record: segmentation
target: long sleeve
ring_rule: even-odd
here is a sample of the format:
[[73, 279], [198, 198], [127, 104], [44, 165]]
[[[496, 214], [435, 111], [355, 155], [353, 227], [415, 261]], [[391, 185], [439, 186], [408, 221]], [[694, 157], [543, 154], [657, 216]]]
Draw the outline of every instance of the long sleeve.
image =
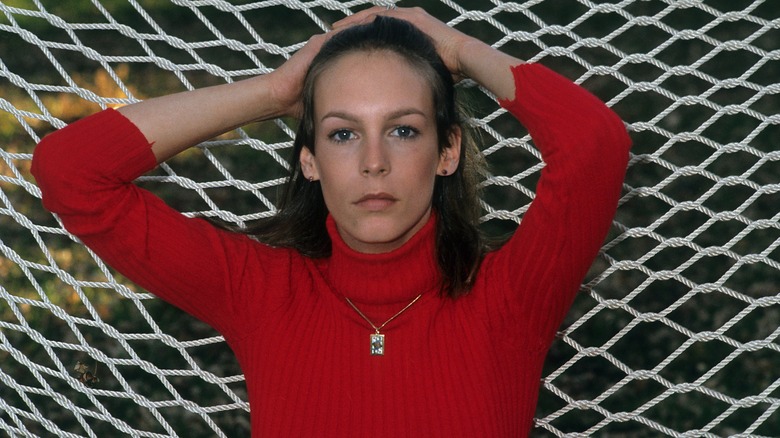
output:
[[499, 102], [527, 128], [545, 163], [536, 190], [536, 195], [515, 233], [503, 248], [489, 256], [489, 271], [486, 277], [507, 291], [499, 305], [509, 310], [507, 318], [511, 327], [523, 333], [524, 338], [539, 348], [546, 349], [572, 302], [608, 231], [616, 209], [627, 164], [630, 141], [623, 123], [616, 114], [594, 96], [556, 73], [538, 64], [524, 64], [513, 68], [516, 85], [515, 100]]
[[[271, 277], [275, 284], [284, 285], [287, 276], [284, 260], [290, 254], [281, 250], [273, 250], [243, 236], [218, 230], [204, 220], [188, 218], [168, 206], [159, 198], [133, 184], [133, 180], [156, 165], [149, 143], [135, 126], [117, 111], [107, 110], [75, 123], [44, 138], [35, 150], [32, 171], [42, 192], [44, 207], [58, 214], [67, 229], [79, 238], [111, 266], [144, 288], [210, 324], [228, 337], [249, 329], [242, 319], [244, 312], [257, 306], [256, 284], [266, 284]], [[246, 269], [253, 264], [262, 267], [258, 269]]]

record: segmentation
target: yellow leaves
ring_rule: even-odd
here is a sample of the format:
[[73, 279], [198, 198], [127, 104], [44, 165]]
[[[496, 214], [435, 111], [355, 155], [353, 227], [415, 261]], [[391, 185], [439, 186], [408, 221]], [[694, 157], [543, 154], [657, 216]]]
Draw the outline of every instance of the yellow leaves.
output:
[[73, 252], [68, 248], [63, 249], [50, 249], [49, 251], [60, 269], [62, 269], [66, 271], [70, 271], [73, 266], [74, 257]]
[[[95, 97], [124, 99], [129, 98], [119, 85], [123, 84], [124, 88], [135, 97], [139, 97], [137, 87], [130, 85], [126, 85], [131, 74], [128, 64], [120, 64], [113, 67], [113, 75], [102, 69], [86, 73], [72, 73], [71, 78], [78, 87], [96, 96], [81, 96], [75, 89], [71, 92], [48, 93], [40, 91], [36, 93], [34, 98], [18, 88], [7, 85], [0, 86], [0, 94], [12, 104], [17, 110], [41, 115], [43, 111], [35, 100], [42, 102], [46, 110], [55, 117], [67, 121], [72, 121], [93, 113], [100, 109], [100, 105], [94, 101]], [[8, 112], [1, 112], [0, 117], [0, 138], [13, 138], [20, 135], [24, 135], [25, 131], [15, 116]], [[25, 118], [25, 122], [36, 128], [45, 125], [42, 120], [35, 118]], [[116, 107], [122, 106], [119, 104], [110, 104], [107, 106]], [[67, 85], [63, 83], [56, 85]]]
[[0, 258], [0, 278], [9, 278], [12, 270], [19, 270], [16, 264], [10, 260], [6, 258]]
[[[130, 67], [126, 64], [119, 64], [114, 69], [114, 78], [105, 70], [97, 70], [90, 76], [82, 74], [73, 74], [72, 77], [79, 86], [103, 98], [115, 98], [124, 99], [128, 97], [116, 81], [126, 84], [130, 74]], [[47, 96], [42, 99], [49, 112], [59, 118], [67, 121], [79, 119], [98, 111], [100, 107], [94, 102], [87, 100], [75, 93], [59, 93]], [[135, 86], [125, 85], [128, 91], [136, 97], [140, 97]], [[109, 104], [108, 106], [116, 108], [122, 106], [121, 104]]]

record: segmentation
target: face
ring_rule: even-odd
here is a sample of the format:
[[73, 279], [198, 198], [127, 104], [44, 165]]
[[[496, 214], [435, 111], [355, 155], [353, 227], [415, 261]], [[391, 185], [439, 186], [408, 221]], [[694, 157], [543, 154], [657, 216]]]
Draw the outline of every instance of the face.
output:
[[431, 88], [425, 77], [412, 67], [401, 56], [391, 52], [382, 51], [367, 53], [360, 52], [345, 55], [320, 74], [315, 84], [315, 155], [306, 147], [301, 154], [301, 166], [304, 176], [319, 180], [325, 202], [343, 240], [354, 250], [366, 253], [389, 252], [399, 247], [416, 233], [430, 217], [434, 182], [437, 175], [451, 175], [457, 168], [460, 149], [460, 131], [455, 129], [449, 140], [451, 146], [439, 154], [435, 114]]

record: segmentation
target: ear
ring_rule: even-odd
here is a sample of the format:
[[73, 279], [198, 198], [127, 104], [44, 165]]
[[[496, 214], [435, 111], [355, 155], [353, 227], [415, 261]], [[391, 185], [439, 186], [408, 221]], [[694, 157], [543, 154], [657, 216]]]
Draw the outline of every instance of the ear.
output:
[[461, 149], [462, 132], [460, 126], [453, 126], [450, 132], [448, 140], [449, 146], [444, 149], [441, 153], [439, 163], [437, 169], [437, 174], [443, 176], [452, 175], [457, 169], [459, 164]]
[[319, 180], [320, 178], [315, 156], [308, 147], [304, 146], [301, 151], [299, 158], [300, 163], [301, 167], [301, 171], [304, 177], [310, 181]]

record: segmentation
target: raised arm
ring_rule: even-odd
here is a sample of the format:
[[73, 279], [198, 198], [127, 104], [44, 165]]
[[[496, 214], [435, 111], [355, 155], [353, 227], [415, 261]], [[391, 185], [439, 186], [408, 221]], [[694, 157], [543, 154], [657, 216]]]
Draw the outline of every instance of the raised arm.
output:
[[[250, 121], [283, 115], [296, 115], [303, 74], [311, 58], [318, 50], [324, 37], [318, 36], [274, 73], [236, 83], [156, 98], [116, 110], [106, 110], [74, 123], [44, 138], [35, 150], [32, 171], [41, 190], [44, 207], [59, 215], [67, 230], [77, 236], [111, 266], [144, 288], [214, 326], [227, 336], [246, 332], [262, 313], [262, 306], [274, 305], [268, 300], [283, 299], [283, 291], [257, 287], [267, 283], [285, 284], [291, 252], [259, 245], [245, 236], [219, 230], [203, 220], [187, 218], [169, 207], [157, 197], [131, 183], [139, 176], [155, 167], [157, 163], [201, 141]], [[253, 314], [242, 327], [241, 315]], [[259, 269], [244, 269], [253, 264]], [[256, 296], [261, 292], [272, 295]]]
[[243, 80], [238, 82], [199, 89], [155, 98], [120, 108], [120, 112], [136, 125], [152, 145], [152, 151], [159, 163], [194, 145], [251, 122], [271, 119], [283, 116], [297, 116], [300, 110], [300, 94], [304, 76], [309, 63], [326, 39], [327, 35], [318, 35], [311, 38], [309, 42], [290, 59], [272, 73]]

